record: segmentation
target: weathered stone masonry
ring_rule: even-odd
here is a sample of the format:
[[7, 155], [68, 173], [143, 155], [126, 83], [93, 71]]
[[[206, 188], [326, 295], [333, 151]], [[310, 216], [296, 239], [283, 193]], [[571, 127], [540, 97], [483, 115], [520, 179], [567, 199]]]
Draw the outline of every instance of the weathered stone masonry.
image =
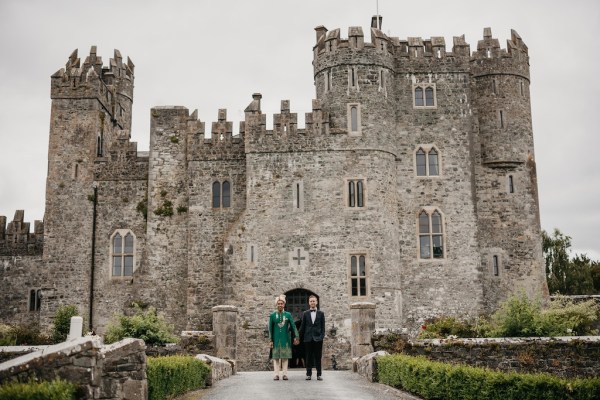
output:
[[[514, 30], [504, 50], [487, 27], [473, 54], [463, 36], [455, 37], [449, 50], [443, 37], [398, 39], [371, 27], [371, 42], [366, 41], [361, 27], [350, 27], [347, 40], [321, 26], [316, 29], [313, 68], [316, 96], [301, 128], [288, 100], [281, 101], [281, 112], [273, 116], [273, 130], [266, 130], [267, 116], [261, 112], [261, 94], [253, 94], [237, 136], [223, 109], [210, 129], [185, 107], [156, 107], [151, 110], [150, 153], [139, 152], [130, 138], [134, 65], [117, 51], [106, 67], [94, 48], [82, 64], [75, 50], [64, 67], [51, 77], [52, 108], [45, 219], [32, 234], [24, 233], [22, 211], [6, 230], [6, 219], [0, 219], [0, 249], [1, 321], [36, 319], [46, 326], [59, 304], [76, 304], [100, 334], [114, 312], [131, 312], [133, 303], [157, 306], [179, 330], [212, 330], [212, 307], [223, 305], [238, 307], [237, 354], [239, 369], [262, 368], [267, 358], [264, 328], [276, 294], [297, 290], [317, 294], [327, 317], [326, 363], [335, 354], [339, 367], [350, 367], [351, 304], [366, 301], [375, 304], [375, 330], [417, 329], [423, 320], [440, 315], [471, 317], [491, 311], [514, 290], [547, 294], [542, 256], [529, 87], [528, 48]], [[129, 232], [134, 238], [132, 276], [113, 277], [112, 239], [117, 232]], [[420, 257], [421, 213], [439, 214], [441, 224], [425, 228], [441, 230], [441, 258]], [[417, 175], [418, 149], [436, 152], [438, 172]], [[230, 204], [213, 207], [213, 185], [227, 184]], [[42, 288], [41, 310], [28, 312], [30, 288]], [[351, 204], [351, 183], [361, 184], [361, 204]], [[352, 280], [352, 259], [364, 262], [364, 274]], [[352, 292], [353, 283], [365, 287], [364, 295]], [[418, 103], [419, 90], [423, 91], [423, 105]]]

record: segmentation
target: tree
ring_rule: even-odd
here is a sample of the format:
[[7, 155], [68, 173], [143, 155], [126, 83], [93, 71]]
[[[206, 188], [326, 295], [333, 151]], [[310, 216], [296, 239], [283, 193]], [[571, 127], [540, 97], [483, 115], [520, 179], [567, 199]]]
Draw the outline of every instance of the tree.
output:
[[545, 259], [547, 281], [550, 293], [554, 293], [559, 292], [563, 294], [569, 294], [568, 280], [570, 263], [568, 252], [571, 245], [571, 237], [565, 235], [555, 227], [552, 238], [544, 231], [542, 231], [542, 246]]

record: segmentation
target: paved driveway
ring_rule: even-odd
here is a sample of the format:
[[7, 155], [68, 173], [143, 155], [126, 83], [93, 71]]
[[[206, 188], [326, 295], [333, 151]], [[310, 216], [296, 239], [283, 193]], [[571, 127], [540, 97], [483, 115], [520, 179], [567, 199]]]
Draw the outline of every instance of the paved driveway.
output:
[[348, 371], [323, 371], [323, 381], [317, 381], [314, 375], [311, 381], [305, 381], [305, 370], [290, 370], [288, 381], [273, 381], [273, 372], [268, 371], [254, 372], [241, 372], [230, 378], [216, 383], [213, 387], [192, 393], [182, 397], [186, 400], [194, 400], [198, 399], [207, 400], [242, 400], [246, 399], [253, 400], [331, 400], [399, 400], [418, 400], [418, 398], [399, 391], [385, 385], [369, 382], [364, 378], [355, 373]]

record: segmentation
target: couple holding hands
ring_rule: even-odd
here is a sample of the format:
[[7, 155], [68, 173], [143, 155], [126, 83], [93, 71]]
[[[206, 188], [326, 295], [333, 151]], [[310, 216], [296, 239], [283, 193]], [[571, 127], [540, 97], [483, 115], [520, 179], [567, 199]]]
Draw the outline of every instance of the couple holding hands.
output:
[[276, 299], [276, 311], [271, 314], [269, 320], [269, 336], [275, 375], [274, 380], [279, 380], [282, 373], [282, 380], [287, 380], [288, 359], [292, 358], [292, 342], [290, 331], [294, 333], [293, 345], [298, 345], [301, 341], [305, 349], [306, 363], [306, 381], [311, 379], [313, 365], [316, 369], [317, 380], [322, 380], [321, 358], [323, 341], [325, 333], [325, 320], [324, 313], [317, 309], [317, 298], [313, 294], [309, 298], [310, 309], [303, 312], [299, 331], [297, 328], [291, 314], [284, 310], [285, 304], [285, 295], [279, 295]]

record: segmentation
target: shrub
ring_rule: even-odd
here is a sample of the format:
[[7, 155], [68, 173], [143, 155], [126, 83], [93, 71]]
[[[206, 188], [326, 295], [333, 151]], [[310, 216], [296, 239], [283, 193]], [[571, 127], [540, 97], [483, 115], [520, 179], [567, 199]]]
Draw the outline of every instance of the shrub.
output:
[[539, 299], [531, 302], [524, 291], [519, 294], [512, 296], [501, 305], [500, 309], [495, 312], [491, 318], [491, 329], [487, 334], [491, 337], [519, 337], [536, 336], [536, 323], [541, 312], [541, 303]]
[[419, 339], [433, 339], [438, 338], [440, 339], [452, 336], [461, 337], [476, 337], [477, 333], [474, 325], [466, 321], [462, 321], [452, 317], [441, 317], [423, 325], [422, 326], [418, 336]]
[[0, 325], [0, 346], [38, 345], [44, 345], [52, 343], [51, 338], [42, 333], [38, 324], [32, 323], [34, 324], [26, 324]]
[[58, 380], [50, 382], [38, 382], [20, 383], [12, 382], [3, 384], [0, 388], [0, 400], [28, 400], [32, 399], [39, 400], [74, 400], [76, 397], [76, 386], [68, 382]]
[[149, 400], [161, 400], [171, 398], [182, 394], [189, 391], [205, 387], [207, 377], [211, 373], [210, 368], [207, 364], [190, 356], [170, 356], [166, 357], [149, 357], [147, 360], [147, 374], [149, 393]]
[[63, 305], [58, 308], [54, 316], [54, 324], [52, 332], [52, 336], [54, 343], [58, 343], [63, 342], [66, 340], [70, 330], [70, 325], [71, 317], [78, 315], [78, 308], [74, 305]]
[[597, 330], [594, 329], [594, 325], [600, 313], [600, 306], [593, 299], [581, 302], [575, 302], [569, 298], [564, 296], [560, 296], [551, 302], [549, 307], [541, 312], [536, 325], [537, 334], [541, 336], [569, 336], [592, 335], [597, 334]]
[[567, 380], [547, 374], [528, 374], [506, 373], [468, 366], [448, 364], [426, 360], [425, 358], [402, 355], [392, 355], [377, 358], [379, 382], [402, 389], [427, 399], [460, 399], [467, 400], [471, 399], [502, 400], [535, 400], [540, 399], [551, 400], [586, 399], [590, 400], [600, 398], [600, 378], [576, 379]]
[[146, 310], [142, 310], [139, 306], [134, 305], [135, 311], [135, 315], [131, 316], [126, 316], [121, 314], [117, 314], [107, 327], [105, 338], [106, 343], [112, 343], [128, 337], [142, 339], [149, 345], [177, 342], [180, 339], [173, 334], [173, 327], [167, 323], [162, 314], [158, 314], [154, 307], [150, 307]]

